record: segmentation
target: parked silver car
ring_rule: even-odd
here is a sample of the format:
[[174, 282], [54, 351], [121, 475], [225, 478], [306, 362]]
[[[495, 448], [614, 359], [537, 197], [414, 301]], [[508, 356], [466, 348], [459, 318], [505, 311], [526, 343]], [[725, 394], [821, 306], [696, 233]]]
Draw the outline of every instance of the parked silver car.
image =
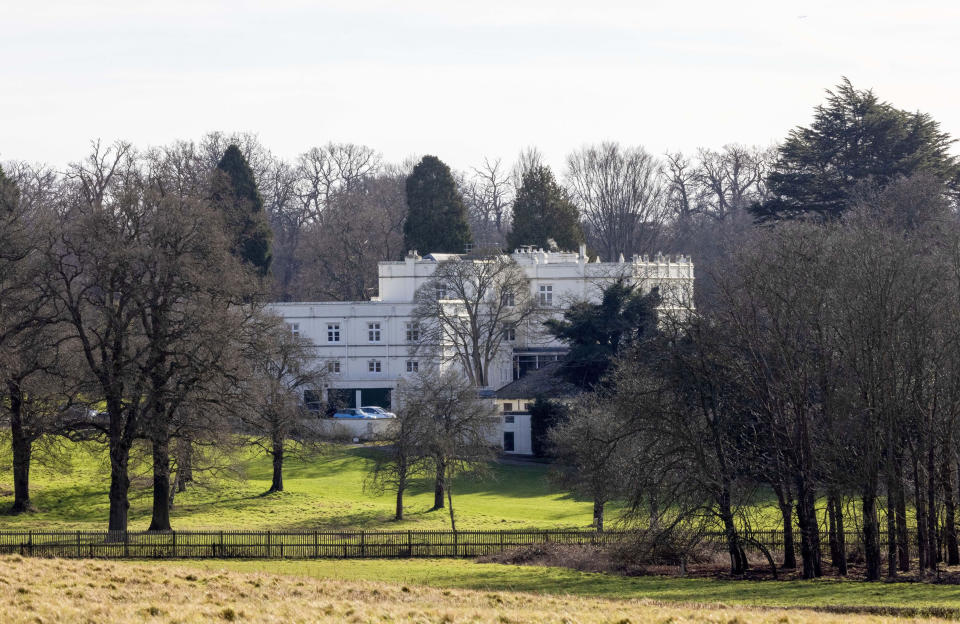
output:
[[396, 418], [396, 414], [388, 411], [378, 406], [361, 406], [359, 409], [374, 418]]

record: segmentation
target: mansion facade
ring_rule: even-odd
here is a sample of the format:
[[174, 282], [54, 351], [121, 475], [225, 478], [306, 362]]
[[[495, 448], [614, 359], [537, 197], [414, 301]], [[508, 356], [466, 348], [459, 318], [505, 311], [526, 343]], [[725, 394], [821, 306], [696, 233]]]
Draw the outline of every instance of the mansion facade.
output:
[[[421, 337], [414, 316], [416, 291], [430, 281], [439, 263], [454, 259], [473, 260], [452, 254], [429, 254], [422, 257], [411, 251], [403, 261], [379, 262], [379, 295], [367, 301], [339, 302], [294, 302], [269, 304], [268, 309], [285, 320], [293, 333], [308, 339], [313, 345], [315, 356], [327, 372], [323, 397], [305, 397], [306, 402], [323, 400], [345, 407], [376, 405], [390, 409], [395, 407], [392, 392], [405, 376], [415, 374], [429, 363], [414, 348]], [[597, 301], [603, 287], [623, 275], [645, 291], [657, 286], [663, 298], [662, 308], [686, 309], [692, 306], [694, 269], [689, 257], [668, 258], [659, 254], [652, 258], [638, 256], [613, 262], [590, 261], [584, 245], [578, 252], [560, 252], [529, 248], [517, 250], [510, 255], [527, 278], [535, 301], [547, 314], [559, 316], [570, 303], [585, 300]], [[490, 366], [487, 390], [494, 391], [549, 363], [560, 359], [567, 349], [539, 327], [534, 331], [512, 333], [503, 340], [496, 361]], [[451, 360], [443, 365], [459, 365]]]

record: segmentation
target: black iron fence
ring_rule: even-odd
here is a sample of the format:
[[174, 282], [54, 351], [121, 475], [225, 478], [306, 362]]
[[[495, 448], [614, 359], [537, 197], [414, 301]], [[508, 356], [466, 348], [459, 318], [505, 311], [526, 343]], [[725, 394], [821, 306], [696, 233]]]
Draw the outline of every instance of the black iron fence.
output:
[[[560, 529], [538, 530], [522, 529], [518, 530], [482, 531], [409, 530], [405, 531], [188, 531], [164, 532], [50, 531], [0, 531], [0, 554], [17, 554], [42, 557], [123, 559], [214, 558], [289, 559], [333, 558], [410, 558], [473, 557], [497, 553], [511, 548], [544, 544], [576, 544], [609, 545], [631, 534], [623, 531], [564, 530]], [[752, 532], [750, 537], [773, 553], [780, 554], [784, 551], [784, 537], [781, 531]], [[698, 536], [696, 542], [702, 547], [725, 549], [725, 537], [721, 532]], [[847, 549], [859, 544], [859, 535], [847, 534]], [[799, 534], [793, 547], [799, 549]], [[821, 549], [827, 550], [825, 535]]]
[[299, 559], [322, 558], [401, 558], [472, 557], [495, 553], [514, 547], [548, 543], [571, 544], [606, 544], [619, 534], [571, 530], [434, 531], [411, 530], [407, 531], [364, 531], [342, 532], [306, 531], [182, 531], [171, 532], [0, 531], [0, 554], [71, 558], [282, 558]]

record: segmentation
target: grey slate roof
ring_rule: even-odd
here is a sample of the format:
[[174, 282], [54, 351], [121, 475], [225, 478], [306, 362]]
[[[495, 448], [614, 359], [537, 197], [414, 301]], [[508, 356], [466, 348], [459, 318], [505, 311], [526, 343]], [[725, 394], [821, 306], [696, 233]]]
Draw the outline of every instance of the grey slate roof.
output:
[[525, 376], [508, 384], [496, 391], [496, 399], [532, 399], [542, 395], [546, 398], [553, 398], [557, 399], [572, 398], [583, 393], [582, 389], [568, 382], [558, 375], [563, 362], [557, 361], [548, 363], [538, 369], [528, 372]]

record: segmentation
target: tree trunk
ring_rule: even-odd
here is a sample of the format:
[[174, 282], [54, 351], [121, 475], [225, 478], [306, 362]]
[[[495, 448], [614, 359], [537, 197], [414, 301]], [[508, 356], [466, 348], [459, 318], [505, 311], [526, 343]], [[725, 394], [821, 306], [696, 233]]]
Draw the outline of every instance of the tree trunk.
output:
[[169, 439], [164, 432], [159, 432], [156, 439], [152, 441], [153, 473], [153, 508], [151, 522], [147, 531], [171, 531], [170, 516], [170, 472]]
[[395, 516], [395, 520], [399, 521], [403, 520], [404, 508], [403, 499], [405, 486], [401, 483], [397, 488], [396, 499]]
[[778, 499], [778, 505], [781, 511], [784, 543], [784, 554], [782, 568], [787, 569], [795, 569], [797, 564], [796, 560], [795, 543], [793, 529], [793, 515], [792, 511], [793, 505], [792, 497], [789, 491], [777, 485], [774, 489]]
[[904, 486], [903, 473], [903, 465], [902, 454], [896, 455], [896, 481], [895, 485], [897, 494], [896, 500], [897, 547], [899, 563], [899, 570], [903, 572], [909, 571], [911, 566], [910, 557], [909, 532], [908, 530], [906, 508], [906, 494]]
[[741, 541], [735, 524], [732, 510], [730, 489], [728, 480], [725, 479], [717, 501], [721, 520], [724, 526], [724, 531], [730, 559], [730, 569], [732, 575], [742, 575], [747, 571], [748, 565]]
[[895, 578], [897, 575], [897, 543], [896, 516], [894, 511], [896, 508], [896, 489], [895, 476], [892, 460], [887, 462], [886, 474], [887, 476], [887, 505], [886, 509], [887, 553], [887, 574], [889, 578]]
[[801, 535], [801, 555], [803, 578], [810, 579], [822, 576], [822, 567], [819, 536], [819, 530], [815, 510], [815, 491], [801, 479], [797, 489], [797, 520]]
[[918, 567], [921, 573], [927, 569], [928, 565], [927, 557], [928, 551], [927, 547], [928, 543], [926, 531], [927, 530], [925, 497], [922, 494], [921, 490], [923, 482], [920, 472], [920, 465], [915, 453], [912, 464], [913, 472], [914, 492], [916, 516], [918, 557]]
[[13, 457], [14, 502], [10, 513], [17, 514], [32, 510], [30, 498], [29, 484], [32, 450], [32, 438], [28, 435], [23, 426], [23, 407], [22, 394], [18, 384], [10, 383], [9, 388], [9, 406], [11, 418], [11, 441]]
[[831, 563], [841, 576], [845, 576], [848, 572], [846, 555], [845, 532], [843, 510], [841, 497], [837, 495], [833, 495], [828, 503], [828, 508], [830, 515], [830, 527], [833, 534], [831, 541]]
[[879, 580], [881, 575], [881, 558], [879, 542], [879, 530], [876, 506], [876, 489], [869, 489], [862, 494], [864, 545], [866, 569], [866, 580], [872, 581]]
[[192, 443], [190, 439], [181, 438], [177, 443], [177, 469], [176, 488], [177, 492], [184, 492], [187, 488], [187, 484], [193, 481], [192, 465], [193, 447]]
[[956, 525], [955, 488], [956, 482], [954, 470], [954, 463], [952, 457], [953, 453], [951, 449], [945, 454], [947, 455], [942, 468], [943, 476], [944, 508], [944, 539], [947, 557], [947, 566], [960, 565], [960, 548], [958, 544]]
[[927, 480], [926, 487], [927, 507], [927, 523], [928, 551], [927, 560], [930, 569], [936, 571], [941, 558], [940, 554], [936, 496], [937, 492], [935, 451], [933, 439], [931, 438], [928, 446], [926, 472]]
[[593, 506], [593, 525], [599, 533], [604, 530], [604, 509], [605, 505], [604, 501], [595, 498]]
[[109, 504], [108, 531], [115, 532], [127, 531], [129, 506], [128, 493], [130, 484], [128, 470], [130, 445], [125, 439], [111, 439], [110, 445], [111, 479], [109, 493]]
[[273, 472], [272, 477], [272, 483], [268, 493], [279, 492], [283, 491], [283, 479], [284, 443], [283, 439], [273, 438], [272, 443], [271, 451]]
[[436, 472], [434, 497], [434, 505], [431, 511], [443, 509], [445, 504], [445, 482], [444, 482], [446, 467], [445, 461], [441, 460], [436, 460]]
[[456, 529], [454, 509], [452, 502], [452, 487], [449, 483], [446, 488], [446, 492], [449, 506], [449, 512], [451, 524], [451, 529], [455, 534], [457, 529]]

